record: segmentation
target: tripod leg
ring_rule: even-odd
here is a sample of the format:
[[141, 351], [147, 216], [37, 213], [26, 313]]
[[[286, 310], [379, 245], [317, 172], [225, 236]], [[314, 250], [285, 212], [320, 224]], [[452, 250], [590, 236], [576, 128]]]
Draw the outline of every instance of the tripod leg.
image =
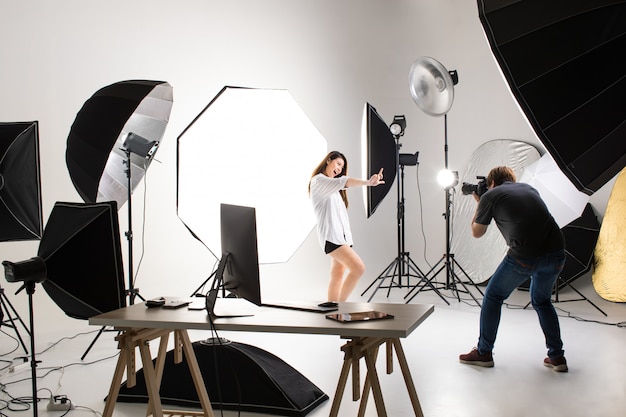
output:
[[580, 296], [583, 298], [580, 300], [575, 300], [578, 301], [586, 301], [590, 304], [606, 317], [607, 317], [607, 314], [595, 304], [585, 296], [573, 286], [568, 282], [559, 277], [560, 280], [573, 290]]
[[[13, 314], [19, 322], [24, 328], [29, 336], [31, 336], [30, 330], [25, 324], [17, 312], [4, 293], [4, 289], [0, 289], [0, 308], [3, 308], [7, 316], [10, 323], [10, 327], [14, 329], [17, 337], [20, 343], [26, 354], [28, 354], [28, 350], [25, 343], [22, 338], [20, 334], [16, 322], [14, 321]], [[3, 323], [0, 323], [0, 328]]]
[[[368, 301], [371, 301], [376, 292], [381, 288], [383, 284], [386, 279], [394, 276], [397, 270], [398, 266], [398, 257], [392, 261], [378, 277], [371, 282], [367, 289], [362, 292], [361, 295], [362, 296], [378, 282], [378, 284], [372, 295], [370, 297]], [[390, 274], [390, 271], [394, 271]]]
[[483, 292], [480, 289], [476, 284], [456, 260], [453, 256], [452, 260], [453, 258], [454, 265], [456, 265], [466, 277], [468, 280], [476, 289], [481, 295], [482, 296], [484, 296]]
[[92, 341], [84, 353], [81, 357], [81, 360], [85, 360], [84, 359], [93, 346], [97, 340], [101, 335], [105, 329], [105, 326], [102, 326], [96, 336]]
[[395, 260], [391, 262], [379, 276], [371, 282], [369, 286], [361, 293], [361, 296], [365, 295], [376, 283], [377, 281], [382, 279], [383, 280], [387, 278], [388, 276], [387, 274], [389, 270], [391, 270], [397, 261], [397, 257]]
[[480, 294], [484, 296], [484, 295], [469, 276], [463, 269], [457, 261], [455, 260], [453, 255], [451, 255], [450, 276], [451, 274], [452, 280], [457, 294], [457, 298], [460, 302], [459, 290], [455, 287], [457, 282], [463, 287], [465, 292], [469, 294], [479, 307], [481, 307], [481, 305], [477, 299], [465, 284], [459, 277], [455, 271], [454, 266], [458, 267], [464, 274], [471, 284], [478, 290]]
[[[398, 270], [399, 261], [397, 257], [381, 274], [377, 279], [380, 282], [368, 300], [369, 303], [372, 300], [376, 293], [382, 286], [386, 278], [391, 278], [392, 282], [390, 285], [393, 284], [393, 278]], [[389, 270], [393, 270], [392, 274], [388, 275]]]
[[438, 294], [440, 298], [450, 305], [448, 301], [436, 288], [432, 283], [432, 282], [440, 272], [446, 268], [445, 264], [440, 267], [433, 275], [431, 278], [427, 278], [429, 274], [435, 270], [445, 259], [445, 254], [428, 272], [424, 277], [424, 278], [420, 288], [418, 283], [404, 296], [405, 300], [411, 293], [416, 292], [404, 303], [409, 303], [416, 296], [422, 291], [425, 290], [427, 285]]
[[444, 301], [449, 305], [451, 304], [448, 301], [439, 291], [432, 283], [432, 279], [427, 279], [426, 277], [412, 259], [409, 256], [408, 259], [409, 263], [408, 267], [410, 271], [412, 269], [416, 271], [416, 274], [424, 283], [420, 289], [420, 291], [424, 289], [426, 285], [440, 297]]

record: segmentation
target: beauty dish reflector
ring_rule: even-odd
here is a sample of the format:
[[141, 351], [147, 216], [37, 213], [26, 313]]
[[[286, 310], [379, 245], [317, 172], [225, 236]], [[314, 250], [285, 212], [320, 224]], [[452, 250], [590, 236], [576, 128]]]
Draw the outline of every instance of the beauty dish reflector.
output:
[[440, 62], [430, 57], [419, 57], [412, 65], [409, 72], [409, 85], [411, 95], [414, 101], [421, 110], [427, 114], [433, 116], [440, 116], [446, 114], [451, 108], [454, 98], [454, 82], [452, 76]]

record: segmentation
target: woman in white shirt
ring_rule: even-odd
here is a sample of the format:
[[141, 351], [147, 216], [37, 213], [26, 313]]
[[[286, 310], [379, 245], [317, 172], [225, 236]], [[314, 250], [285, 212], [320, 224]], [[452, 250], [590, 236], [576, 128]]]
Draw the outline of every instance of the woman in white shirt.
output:
[[309, 185], [309, 191], [317, 221], [317, 232], [319, 241], [326, 254], [331, 256], [330, 279], [328, 290], [328, 300], [332, 302], [346, 301], [365, 271], [365, 265], [359, 256], [352, 247], [353, 242], [347, 210], [348, 204], [346, 189], [357, 186], [376, 186], [383, 183], [382, 169], [367, 180], [347, 177], [348, 164], [344, 155], [336, 151], [331, 151], [316, 168], [313, 173]]

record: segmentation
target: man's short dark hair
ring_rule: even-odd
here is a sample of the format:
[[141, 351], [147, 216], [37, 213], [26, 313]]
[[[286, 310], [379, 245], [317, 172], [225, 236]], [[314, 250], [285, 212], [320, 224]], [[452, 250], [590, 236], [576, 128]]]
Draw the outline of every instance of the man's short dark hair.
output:
[[493, 184], [493, 186], [497, 186], [502, 184], [507, 181], [516, 182], [516, 177], [514, 171], [510, 168], [506, 166], [500, 166], [492, 169], [489, 173], [486, 179], [489, 185]]

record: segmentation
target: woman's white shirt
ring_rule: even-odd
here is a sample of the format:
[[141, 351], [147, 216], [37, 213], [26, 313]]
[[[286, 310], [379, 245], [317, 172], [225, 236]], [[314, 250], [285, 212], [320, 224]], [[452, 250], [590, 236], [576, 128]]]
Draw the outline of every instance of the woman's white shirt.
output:
[[321, 173], [314, 176], [311, 181], [310, 188], [310, 194], [314, 210], [317, 220], [317, 232], [320, 245], [324, 248], [326, 241], [339, 245], [352, 245], [353, 243], [349, 220], [347, 210], [339, 191], [345, 188], [348, 177], [344, 176], [335, 178], [331, 178]]

